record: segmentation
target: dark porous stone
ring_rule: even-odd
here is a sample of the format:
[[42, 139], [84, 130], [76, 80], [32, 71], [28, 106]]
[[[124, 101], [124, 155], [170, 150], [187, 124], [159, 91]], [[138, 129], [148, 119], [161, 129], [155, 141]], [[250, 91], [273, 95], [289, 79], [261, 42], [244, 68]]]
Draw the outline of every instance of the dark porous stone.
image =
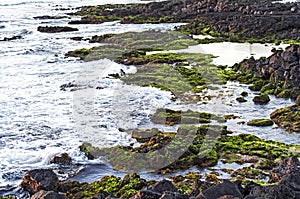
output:
[[291, 174], [296, 172], [300, 172], [300, 164], [299, 160], [295, 157], [291, 157], [284, 160], [275, 168], [270, 172], [270, 176], [269, 177], [271, 182], [278, 182], [284, 176], [288, 174]]
[[298, 172], [287, 175], [280, 180], [279, 184], [282, 184], [290, 188], [296, 192], [297, 192], [297, 195], [300, 196], [300, 171], [298, 171]]
[[174, 192], [178, 192], [178, 189], [171, 183], [173, 182], [164, 179], [164, 180], [158, 182], [154, 184], [151, 188], [152, 191], [157, 192], [162, 194], [163, 193], [166, 191]]
[[57, 191], [59, 183], [57, 175], [50, 169], [35, 169], [29, 171], [23, 176], [22, 181], [20, 185], [23, 188], [31, 194], [33, 194], [41, 190], [52, 191]]
[[130, 198], [131, 199], [158, 199], [160, 198], [162, 194], [160, 193], [155, 192], [150, 190], [142, 190], [140, 191], [135, 195]]
[[66, 197], [53, 191], [46, 191], [42, 190], [36, 193], [32, 196], [31, 197], [30, 199], [67, 199]]
[[274, 186], [261, 187], [257, 187], [253, 189], [249, 196], [246, 197], [244, 197], [248, 199], [253, 198], [258, 198], [279, 199], [297, 199], [294, 191], [288, 187], [284, 185], [272, 185]]
[[243, 196], [239, 189], [239, 188], [236, 184], [231, 182], [227, 180], [224, 180], [222, 183], [215, 185], [207, 189], [202, 192], [203, 196], [207, 199], [214, 199], [227, 195], [233, 196], [239, 198], [243, 198]]

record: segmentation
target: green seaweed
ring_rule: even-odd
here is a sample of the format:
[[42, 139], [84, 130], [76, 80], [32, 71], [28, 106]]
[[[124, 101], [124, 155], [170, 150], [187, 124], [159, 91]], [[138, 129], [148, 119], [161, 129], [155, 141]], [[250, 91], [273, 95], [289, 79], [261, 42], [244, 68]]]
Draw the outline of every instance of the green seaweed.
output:
[[249, 120], [251, 121], [247, 122], [247, 125], [252, 126], [271, 126], [275, 123], [271, 120], [269, 119], [252, 119], [254, 120]]

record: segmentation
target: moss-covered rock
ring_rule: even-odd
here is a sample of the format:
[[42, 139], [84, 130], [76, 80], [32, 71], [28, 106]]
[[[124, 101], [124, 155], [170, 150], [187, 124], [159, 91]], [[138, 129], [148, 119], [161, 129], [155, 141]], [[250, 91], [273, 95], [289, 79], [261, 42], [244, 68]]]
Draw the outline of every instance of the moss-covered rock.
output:
[[248, 120], [247, 125], [252, 126], [271, 126], [275, 123], [271, 120], [269, 119], [254, 119], [249, 121]]
[[256, 95], [253, 99], [253, 102], [256, 104], [260, 104], [262, 105], [267, 104], [270, 100], [269, 96], [267, 96], [269, 95], [264, 93], [262, 94], [261, 94], [257, 96]]
[[300, 132], [300, 106], [296, 105], [292, 105], [294, 106], [291, 106], [279, 109], [271, 113], [270, 117], [276, 124], [284, 128], [289, 132]]
[[198, 44], [191, 37], [185, 36], [178, 32], [174, 31], [161, 32], [157, 31], [146, 31], [142, 32], [128, 32], [119, 34], [104, 38], [102, 42], [106, 44], [101, 46], [92, 48], [87, 51], [86, 49], [80, 49], [73, 51], [68, 52], [65, 56], [73, 56], [82, 58], [86, 61], [97, 60], [107, 58], [118, 62], [122, 62], [129, 57], [132, 57], [131, 52], [136, 52], [140, 49], [140, 53], [144, 54], [145, 51], [162, 50], [170, 50], [183, 49], [189, 46]]
[[114, 196], [120, 198], [129, 198], [134, 195], [140, 190], [151, 184], [151, 181], [148, 185], [148, 182], [135, 173], [125, 175], [123, 179], [115, 176], [105, 176], [101, 178], [101, 180], [96, 181], [89, 184], [87, 183], [83, 183], [79, 184], [75, 187], [71, 187], [70, 189], [66, 189], [62, 190], [68, 198], [72, 199], [83, 198], [90, 198], [100, 196], [105, 197], [112, 197]]
[[210, 113], [202, 112], [197, 112], [189, 110], [187, 111], [175, 111], [170, 109], [166, 109], [160, 108], [161, 109], [157, 109], [155, 113], [151, 116], [151, 120], [153, 123], [162, 124], [172, 125], [177, 124], [191, 124], [206, 123], [210, 123], [212, 119], [213, 120], [216, 120], [220, 122], [225, 122], [225, 120], [223, 117], [215, 115]]
[[[262, 166], [264, 162], [275, 162], [291, 156], [299, 157], [300, 149], [300, 145], [289, 145], [273, 141], [264, 141], [253, 135], [246, 134], [242, 134], [235, 136], [229, 136], [225, 127], [210, 125], [212, 126], [204, 125], [200, 127], [182, 125], [179, 129], [177, 133], [159, 133], [153, 136], [141, 145], [135, 148], [129, 147], [116, 147], [105, 149], [96, 149], [100, 151], [94, 154], [103, 154], [103, 150], [115, 169], [127, 170], [138, 169], [146, 169], [155, 170], [160, 173], [165, 173], [179, 169], [186, 169], [192, 166], [196, 166], [202, 168], [213, 166], [217, 164], [218, 160], [225, 162], [235, 162], [240, 164], [249, 163], [253, 163], [253, 167], [261, 170], [268, 171], [269, 167]], [[175, 159], [174, 154], [178, 156]], [[144, 161], [148, 162], [147, 165]]]
[[[130, 84], [136, 84], [142, 86], [151, 86], [159, 88], [163, 90], [171, 91], [176, 96], [183, 100], [186, 96], [182, 95], [192, 91], [198, 93], [211, 84], [225, 84], [233, 75], [231, 70], [226, 70], [222, 67], [211, 64], [213, 56], [195, 53], [180, 53], [176, 54], [170, 53], [159, 53], [149, 56], [140, 54], [135, 57], [125, 60], [130, 60], [137, 64], [142, 63], [142, 66], [138, 66], [136, 74], [130, 74], [121, 79]], [[133, 60], [139, 60], [138, 63]], [[164, 63], [170, 63], [168, 64], [162, 64]]]

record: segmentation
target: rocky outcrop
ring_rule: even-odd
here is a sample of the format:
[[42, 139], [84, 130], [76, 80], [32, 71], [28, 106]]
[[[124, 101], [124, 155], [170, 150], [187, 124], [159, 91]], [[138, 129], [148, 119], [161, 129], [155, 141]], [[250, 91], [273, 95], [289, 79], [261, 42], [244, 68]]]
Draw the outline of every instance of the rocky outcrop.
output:
[[245, 75], [253, 74], [257, 78], [261, 78], [261, 81], [254, 81], [254, 84], [251, 89], [269, 93], [270, 94], [274, 94], [278, 97], [291, 98], [296, 100], [300, 93], [300, 87], [299, 89], [300, 81], [300, 45], [290, 45], [284, 50], [276, 50], [272, 55], [267, 58], [261, 58], [256, 60], [252, 57], [249, 59], [244, 60], [240, 63], [235, 65], [234, 68], [240, 71]]
[[53, 26], [43, 26], [45, 27], [39, 26], [37, 29], [37, 31], [45, 33], [52, 33], [67, 32], [78, 31], [78, 28], [67, 27]]
[[[50, 170], [43, 169], [29, 171], [25, 174], [21, 186], [26, 190], [31, 192], [31, 199], [68, 199], [91, 198], [95, 199], [110, 198], [151, 199], [248, 199], [269, 198], [292, 199], [296, 199], [300, 198], [300, 165], [299, 160], [295, 157], [290, 157], [277, 164], [270, 173], [271, 185], [262, 186], [253, 182], [242, 185], [241, 179], [234, 182], [227, 180], [222, 180], [213, 183], [201, 180], [201, 175], [191, 172], [185, 176], [179, 175], [170, 177], [170, 180], [155, 181], [151, 180], [147, 181], [135, 173], [125, 175], [123, 179], [113, 176], [105, 176], [101, 179], [92, 183], [82, 183], [75, 181], [70, 181], [60, 182], [58, 187], [56, 175]], [[30, 175], [33, 180], [24, 181]], [[39, 178], [44, 178], [44, 181]]]
[[57, 191], [59, 183], [57, 175], [51, 170], [49, 169], [36, 169], [28, 171], [23, 177], [20, 185], [23, 189], [27, 191], [31, 194], [33, 194], [39, 192], [40, 190], [51, 191]]
[[296, 40], [299, 38], [300, 24], [297, 20], [300, 12], [300, 8], [299, 4], [295, 3], [282, 4], [278, 3], [271, 3], [267, 0], [263, 1], [255, 0], [251, 1], [247, 0], [230, 0], [211, 0], [199, 1], [187, 0], [183, 1], [179, 0], [172, 1], [154, 2], [146, 4], [132, 5], [108, 5], [96, 7], [84, 7], [76, 14], [83, 15], [82, 19], [78, 21], [71, 21], [70, 24], [80, 24], [85, 23], [96, 24], [108, 21], [121, 20], [121, 23], [153, 23], [176, 22], [191, 22], [187, 25], [177, 29], [194, 34], [210, 34], [216, 36], [221, 36], [232, 41], [253, 38], [264, 40], [285, 39], [292, 39]]
[[291, 158], [286, 159], [282, 161], [279, 165], [270, 172], [270, 181], [275, 182], [276, 182], [280, 181], [283, 177], [291, 174], [300, 172], [300, 164], [299, 160], [295, 157], [291, 157]]

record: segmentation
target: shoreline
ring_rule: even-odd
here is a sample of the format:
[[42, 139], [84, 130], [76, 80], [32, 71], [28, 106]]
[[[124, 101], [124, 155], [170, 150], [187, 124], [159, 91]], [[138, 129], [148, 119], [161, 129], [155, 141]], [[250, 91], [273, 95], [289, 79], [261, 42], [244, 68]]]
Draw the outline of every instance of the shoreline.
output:
[[[224, 143], [220, 142], [219, 146], [228, 147], [228, 142], [234, 142], [233, 147], [228, 151], [233, 150], [225, 156], [222, 150], [218, 149], [208, 156], [204, 156], [204, 160], [196, 157], [199, 152], [199, 146], [196, 145], [201, 143], [202, 138], [196, 138], [198, 139], [193, 149], [195, 154], [188, 154], [182, 163], [175, 164], [171, 161], [171, 170], [167, 168], [161, 171], [162, 174], [179, 169], [186, 169], [195, 164], [203, 168], [207, 168], [214, 165], [222, 157], [225, 159], [230, 159], [234, 162], [238, 162], [243, 156], [248, 162], [264, 163], [268, 165], [260, 165], [262, 168], [256, 168], [255, 164], [247, 167], [242, 170], [237, 171], [236, 175], [241, 177], [242, 181], [237, 177], [230, 178], [236, 180], [234, 183], [224, 180], [218, 178], [218, 173], [211, 172], [211, 174], [206, 176], [206, 181], [201, 181], [198, 173], [190, 173], [189, 176], [177, 176], [172, 178], [172, 182], [163, 180], [158, 182], [148, 181], [142, 179], [136, 174], [126, 175], [123, 179], [112, 176], [102, 178], [100, 181], [89, 184], [72, 181], [66, 182], [59, 182], [51, 171], [47, 170], [38, 170], [28, 171], [26, 175], [31, 177], [23, 177], [22, 187], [31, 193], [32, 198], [41, 198], [45, 197], [60, 198], [88, 198], [92, 197], [97, 198], [115, 198], [115, 196], [122, 198], [194, 198], [201, 199], [230, 198], [227, 194], [237, 198], [244, 198], [263, 197], [269, 194], [274, 190], [281, 190], [278, 194], [285, 197], [286, 192], [281, 189], [289, 190], [293, 196], [297, 198], [299, 194], [296, 188], [291, 185], [294, 181], [293, 176], [299, 176], [300, 172], [297, 168], [300, 164], [298, 159], [300, 156], [296, 148], [300, 146], [287, 145], [282, 148], [284, 144], [274, 142], [269, 146], [267, 141], [264, 141], [250, 135], [244, 136], [250, 136], [248, 144], [259, 143], [259, 147], [267, 147], [253, 155], [249, 149], [238, 153], [234, 150], [243, 143], [228, 141], [229, 137], [240, 138], [239, 136], [233, 136], [223, 137]], [[229, 80], [236, 80], [253, 86], [254, 90], [260, 92], [260, 98], [257, 102], [263, 104], [268, 103], [262, 100], [264, 94], [274, 94], [279, 97], [292, 98], [297, 104], [283, 110], [279, 110], [270, 115], [271, 117], [278, 125], [288, 129], [288, 131], [300, 131], [299, 127], [298, 120], [294, 121], [293, 118], [298, 118], [300, 99], [299, 80], [295, 74], [292, 79], [278, 75], [279, 69], [271, 66], [268, 70], [271, 71], [269, 75], [263, 72], [264, 66], [283, 62], [290, 64], [296, 62], [294, 53], [300, 54], [300, 48], [296, 45], [292, 45], [284, 50], [276, 50], [269, 58], [255, 60], [252, 58], [245, 60], [234, 66], [233, 71], [227, 71], [222, 68], [217, 68], [219, 73], [223, 74], [222, 79], [214, 80], [222, 84]], [[146, 45], [147, 48], [138, 46], [128, 51], [122, 51], [116, 58], [114, 54], [115, 61], [126, 65], [135, 65], [141, 68], [137, 73], [133, 75], [125, 76], [125, 81], [137, 83], [134, 78], [144, 77], [145, 73], [153, 73], [157, 78], [159, 73], [165, 70], [165, 64], [169, 64], [178, 65], [177, 72], [184, 76], [189, 78], [189, 84], [194, 86], [188, 87], [186, 91], [201, 92], [200, 87], [209, 84], [201, 82], [198, 75], [199, 71], [193, 69], [190, 63], [185, 63], [192, 60], [196, 63], [206, 64], [213, 73], [214, 69], [209, 64], [212, 58], [203, 57], [204, 61], [193, 57], [189, 54], [168, 53], [164, 55], [160, 54], [147, 55], [146, 53], [153, 50], [167, 50], [165, 46], [155, 45]], [[126, 151], [134, 151], [145, 150], [153, 151], [165, 146], [170, 142], [172, 136], [179, 135], [179, 132], [159, 132], [161, 133], [152, 134], [148, 140], [142, 142], [141, 147], [123, 146]], [[198, 124], [200, 118], [203, 123], [209, 122], [210, 118], [217, 118], [217, 116], [211, 115], [207, 118], [198, 117], [204, 113], [195, 112], [191, 113], [179, 112], [164, 109], [168, 116], [158, 116], [162, 118], [163, 124], [170, 125], [175, 125], [179, 115], [179, 120], [191, 122], [196, 120]], [[91, 58], [87, 57], [92, 55], [91, 59], [110, 58], [109, 54], [103, 54], [102, 47], [69, 52], [67, 56], [78, 56], [87, 61]], [[89, 158], [89, 154], [101, 156], [104, 154], [109, 156], [118, 163], [113, 166], [119, 165], [120, 161], [115, 159], [116, 154], [123, 159], [122, 154], [116, 147], [108, 148], [109, 152], [105, 151], [104, 152], [89, 145], [82, 146], [81, 149]], [[189, 46], [197, 44], [197, 40], [183, 39], [177, 40], [183, 43], [171, 43], [175, 40], [165, 42], [170, 42], [169, 49], [173, 49], [178, 47]], [[56, 187], [48, 187], [47, 183], [43, 185], [43, 179], [39, 185], [40, 176], [39, 178], [31, 173], [36, 172], [42, 176], [49, 176], [55, 181]], [[109, 36], [101, 39], [100, 43], [118, 43], [127, 36], [119, 38], [114, 36]], [[216, 34], [211, 30], [207, 30], [205, 25], [199, 33], [208, 32], [211, 36], [216, 36], [223, 41], [227, 41], [226, 34]], [[175, 95], [174, 100], [179, 99], [183, 101], [183, 93], [179, 86], [175, 86], [171, 90]], [[273, 178], [273, 182], [264, 184], [264, 187], [254, 183], [263, 184], [265, 178], [258, 178], [258, 180], [253, 180], [258, 176], [262, 176], [266, 177], [266, 172], [272, 172], [269, 178]], [[147, 22], [149, 15], [141, 21], [135, 21], [135, 18], [127, 19], [123, 11], [122, 18], [122, 22], [125, 23]], [[150, 86], [166, 90], [170, 89], [160, 85], [146, 82], [143, 86]], [[257, 41], [265, 42], [267, 38], [259, 38], [259, 34], [252, 37], [250, 42]], [[248, 35], [238, 34], [238, 38], [233, 38], [233, 41], [237, 41], [241, 42], [245, 41], [243, 37]], [[72, 164], [66, 162], [66, 158], [54, 163], [62, 166]], [[294, 35], [287, 36], [290, 42], [299, 43], [299, 38], [294, 38]], [[174, 21], [174, 17], [159, 21], [161, 22], [180, 22], [181, 19]], [[278, 38], [275, 33], [275, 39], [268, 40], [275, 42], [282, 41], [286, 41], [285, 38]], [[292, 70], [297, 71], [300, 66], [299, 65], [292, 65], [295, 69], [288, 68], [285, 70]], [[124, 168], [128, 167], [132, 169], [133, 165], [122, 164], [120, 168]], [[106, 14], [111, 12], [117, 15], [119, 11], [109, 11], [103, 10]], [[272, 161], [264, 162], [257, 154], [262, 155], [263, 159], [269, 159]], [[116, 78], [123, 78], [118, 74], [112, 74], [111, 77]], [[295, 153], [283, 154], [278, 151], [291, 151]], [[215, 190], [222, 188], [226, 191], [214, 193]], [[263, 63], [263, 67], [257, 69], [256, 65]], [[279, 148], [275, 150], [272, 145], [278, 145]], [[272, 73], [275, 79], [273, 83], [271, 79]], [[260, 193], [253, 193], [256, 189], [260, 190]], [[246, 182], [245, 178], [249, 178], [251, 182]], [[4, 199], [9, 198], [5, 196], [0, 198]], [[204, 19], [203, 24], [208, 23]], [[232, 174], [234, 171], [226, 171]], [[268, 167], [265, 171], [263, 166]], [[191, 79], [192, 74], [196, 76]], [[265, 65], [266, 59], [269, 62]], [[133, 9], [140, 9], [138, 4], [137, 8]], [[217, 135], [222, 135], [218, 131]], [[240, 183], [244, 183], [242, 188]], [[268, 164], [272, 165], [270, 169]], [[276, 185], [272, 184], [277, 181]], [[225, 8], [221, 6], [221, 10]], [[295, 116], [295, 108], [297, 113]], [[186, 124], [182, 122], [178, 124]], [[111, 151], [113, 151], [112, 157], [111, 155]], [[263, 153], [271, 153], [266, 155]], [[189, 188], [185, 190], [187, 185]], [[113, 52], [109, 51], [110, 55]], [[161, 121], [155, 120], [159, 123]], [[292, 158], [295, 154], [297, 156]], [[282, 114], [285, 114], [283, 118]], [[35, 183], [39, 184], [33, 185]]]

